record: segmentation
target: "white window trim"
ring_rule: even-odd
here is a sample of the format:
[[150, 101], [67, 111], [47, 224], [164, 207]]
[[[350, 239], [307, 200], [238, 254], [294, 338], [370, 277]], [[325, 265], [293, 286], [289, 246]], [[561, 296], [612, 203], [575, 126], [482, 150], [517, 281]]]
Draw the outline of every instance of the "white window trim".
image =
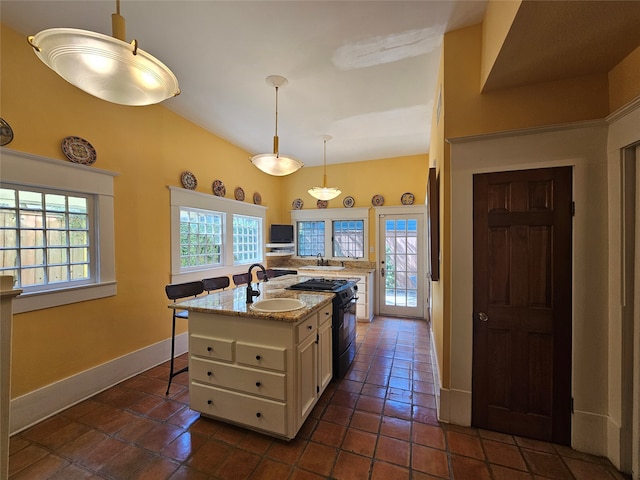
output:
[[14, 300], [14, 313], [21, 313], [116, 295], [117, 291], [115, 268], [114, 187], [113, 179], [118, 173], [3, 148], [0, 148], [0, 172], [2, 181], [23, 186], [32, 186], [95, 195], [97, 204], [96, 215], [97, 224], [96, 229], [95, 249], [98, 256], [96, 276], [96, 283], [43, 292], [23, 293]]
[[[370, 208], [366, 207], [364, 208], [348, 208], [308, 210], [290, 210], [291, 220], [294, 227], [294, 237], [297, 242], [297, 221], [323, 221], [328, 222], [344, 220], [362, 220], [364, 232], [364, 258], [350, 258], [349, 261], [368, 261], [369, 243], [369, 216]], [[342, 261], [346, 257], [333, 257], [333, 252], [331, 239], [332, 235], [332, 222], [325, 225], [325, 259], [334, 259]], [[292, 258], [305, 259], [313, 258], [310, 256], [296, 256]]]
[[230, 275], [247, 272], [247, 265], [234, 265], [232, 242], [233, 242], [233, 230], [231, 221], [227, 218], [223, 219], [225, 226], [223, 245], [223, 265], [218, 267], [205, 267], [201, 269], [192, 269], [188, 272], [182, 272], [180, 265], [180, 207], [195, 208], [214, 211], [234, 215], [242, 215], [261, 218], [263, 226], [262, 239], [262, 256], [264, 261], [266, 238], [266, 215], [267, 207], [225, 198], [172, 186], [167, 186], [170, 191], [171, 259], [171, 283], [179, 283], [200, 280], [207, 277]]

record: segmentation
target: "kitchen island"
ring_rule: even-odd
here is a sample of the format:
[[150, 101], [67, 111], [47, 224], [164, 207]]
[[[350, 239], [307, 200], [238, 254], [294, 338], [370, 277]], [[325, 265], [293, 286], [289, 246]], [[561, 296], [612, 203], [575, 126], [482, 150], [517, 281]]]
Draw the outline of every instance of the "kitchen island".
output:
[[205, 416], [228, 422], [288, 440], [294, 438], [332, 378], [332, 293], [285, 290], [289, 286], [310, 278], [305, 276], [287, 275], [259, 283], [260, 295], [254, 301], [276, 298], [291, 298], [303, 301], [304, 306], [295, 310], [280, 312], [255, 311], [246, 301], [246, 286], [209, 294], [176, 304], [169, 307], [189, 310], [189, 383], [190, 407]]

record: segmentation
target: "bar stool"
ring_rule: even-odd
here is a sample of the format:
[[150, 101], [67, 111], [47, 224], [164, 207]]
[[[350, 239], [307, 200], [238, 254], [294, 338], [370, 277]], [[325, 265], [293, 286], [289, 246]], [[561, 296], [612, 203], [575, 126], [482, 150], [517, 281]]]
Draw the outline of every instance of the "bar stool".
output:
[[209, 293], [215, 290], [224, 289], [230, 285], [230, 280], [228, 276], [222, 276], [220, 277], [215, 277], [203, 279], [202, 282], [205, 290]]
[[[186, 298], [191, 296], [195, 297], [204, 292], [204, 286], [202, 281], [194, 281], [178, 284], [170, 284], [165, 286], [165, 291], [168, 298], [175, 303], [177, 300]], [[188, 371], [188, 366], [174, 373], [175, 336], [176, 318], [187, 319], [189, 311], [173, 309], [172, 322], [171, 354], [170, 363], [170, 370], [167, 390], [166, 393], [168, 396], [173, 377], [181, 373]]]
[[236, 274], [232, 276], [235, 286], [237, 286], [250, 283], [249, 282], [249, 277], [248, 273], [244, 273], [240, 274]]

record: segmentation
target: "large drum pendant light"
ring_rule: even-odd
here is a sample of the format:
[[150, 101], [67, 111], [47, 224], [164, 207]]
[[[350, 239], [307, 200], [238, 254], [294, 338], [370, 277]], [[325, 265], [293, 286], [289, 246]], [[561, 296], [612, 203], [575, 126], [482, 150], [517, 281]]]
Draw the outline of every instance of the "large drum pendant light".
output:
[[168, 67], [151, 55], [138, 48], [137, 39], [127, 44], [125, 20], [120, 14], [119, 0], [116, 0], [116, 13], [112, 15], [112, 29], [113, 37], [89, 31], [69, 28], [56, 28], [44, 30], [33, 36], [29, 36], [28, 40], [40, 60], [71, 84], [92, 95], [109, 102], [123, 105], [138, 106], [154, 104], [180, 94], [177, 78]]
[[280, 87], [286, 85], [287, 81], [285, 77], [277, 75], [273, 75], [266, 78], [267, 83], [275, 88], [276, 95], [275, 124], [275, 135], [273, 139], [273, 153], [258, 154], [250, 158], [250, 161], [260, 170], [270, 175], [277, 176], [286, 176], [300, 169], [304, 164], [300, 161], [292, 157], [281, 155], [279, 151], [278, 126], [278, 92]]
[[326, 187], [327, 180], [326, 169], [326, 144], [332, 137], [328, 135], [324, 135], [324, 160], [323, 187], [314, 187], [308, 190], [308, 193], [315, 198], [321, 200], [330, 200], [335, 198], [341, 194], [341, 190], [333, 187]]

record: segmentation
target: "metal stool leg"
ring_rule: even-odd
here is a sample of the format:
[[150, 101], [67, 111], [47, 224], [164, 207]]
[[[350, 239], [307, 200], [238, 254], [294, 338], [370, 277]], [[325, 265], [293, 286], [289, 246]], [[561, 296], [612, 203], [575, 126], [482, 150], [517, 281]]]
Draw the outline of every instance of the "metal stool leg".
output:
[[170, 366], [170, 370], [167, 390], [165, 395], [168, 395], [169, 393], [173, 377], [177, 375], [188, 371], [188, 366], [183, 368], [178, 371], [174, 372], [174, 366], [175, 344], [175, 337], [176, 317], [175, 312], [173, 316], [172, 329], [171, 351]]

